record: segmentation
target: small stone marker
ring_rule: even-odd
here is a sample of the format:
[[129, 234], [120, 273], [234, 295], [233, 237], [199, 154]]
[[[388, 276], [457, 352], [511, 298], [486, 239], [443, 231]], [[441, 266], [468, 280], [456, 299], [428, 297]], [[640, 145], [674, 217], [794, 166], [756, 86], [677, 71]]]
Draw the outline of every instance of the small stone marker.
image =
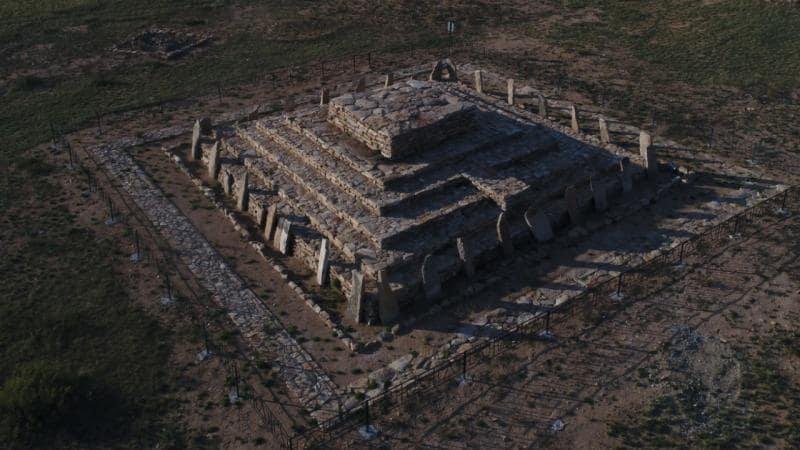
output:
[[329, 242], [327, 238], [322, 238], [319, 251], [317, 268], [316, 279], [318, 285], [323, 286], [327, 281], [329, 269], [329, 254], [330, 246]]
[[437, 267], [435, 267], [435, 257], [429, 253], [424, 259], [421, 272], [424, 290], [426, 299], [431, 300], [436, 300], [442, 295], [441, 282]]
[[198, 162], [201, 158], [201, 149], [200, 145], [201, 127], [200, 121], [196, 119], [193, 129], [191, 147], [191, 159]]
[[548, 117], [548, 109], [547, 100], [544, 96], [540, 94], [538, 97], [539, 99], [539, 114], [543, 119], [547, 119]]
[[385, 77], [384, 87], [387, 88], [393, 84], [394, 84], [393, 72], [390, 72], [386, 74]]
[[657, 153], [655, 149], [652, 145], [650, 145], [644, 149], [644, 156], [645, 164], [647, 171], [648, 177], [656, 177], [659, 170], [658, 166]]
[[210, 153], [208, 163], [208, 175], [211, 180], [216, 180], [219, 168], [219, 141], [216, 141], [212, 147]]
[[633, 183], [631, 174], [630, 169], [630, 161], [627, 157], [620, 160], [620, 179], [622, 187], [623, 193], [627, 193], [631, 191], [633, 187]]
[[607, 121], [602, 117], [598, 118], [599, 124], [599, 129], [601, 142], [604, 144], [610, 143], [610, 138]]
[[515, 101], [515, 94], [514, 79], [510, 78], [507, 81], [507, 94], [508, 96], [507, 101], [509, 105], [514, 105]]
[[389, 283], [387, 274], [384, 268], [377, 273], [378, 297], [378, 313], [382, 324], [389, 324], [395, 321], [399, 315], [399, 304], [397, 298], [394, 294]]
[[639, 138], [640, 150], [640, 156], [646, 159], [646, 152], [647, 148], [651, 146], [652, 142], [652, 139], [650, 134], [641, 129]]
[[274, 231], [272, 240], [274, 249], [278, 250], [280, 246], [280, 242], [281, 230], [283, 229], [285, 220], [284, 218], [278, 218], [276, 227]]
[[506, 217], [506, 212], [502, 212], [498, 217], [497, 224], [497, 234], [499, 242], [501, 243], [503, 248], [503, 252], [506, 257], [510, 257], [513, 256], [514, 249], [510, 231]]
[[528, 208], [525, 214], [525, 220], [532, 232], [535, 238], [539, 242], [546, 242], [552, 239], [554, 235], [550, 221], [547, 215], [543, 211], [539, 211], [534, 214], [533, 208]]
[[360, 77], [356, 82], [354, 90], [356, 92], [363, 92], [366, 88], [366, 81], [364, 77]]
[[577, 201], [577, 195], [575, 186], [571, 186], [566, 187], [564, 196], [567, 209], [570, 219], [573, 224], [577, 224], [581, 222], [581, 216]]
[[359, 270], [352, 270], [352, 282], [350, 295], [348, 296], [347, 312], [351, 319], [356, 323], [360, 323], [362, 319], [362, 312], [364, 292], [364, 276]]
[[330, 94], [328, 89], [324, 87], [321, 89], [320, 98], [320, 106], [323, 106], [328, 104], [330, 100]]
[[473, 259], [469, 249], [466, 243], [462, 237], [458, 237], [456, 241], [456, 246], [460, 261], [461, 260], [464, 271], [468, 278], [474, 277], [475, 273], [475, 268]]
[[237, 198], [237, 208], [243, 212], [248, 210], [249, 196], [249, 173], [245, 171], [241, 182], [238, 189]]
[[288, 254], [290, 249], [292, 220], [287, 219], [283, 219], [283, 224], [280, 228], [280, 233], [278, 245], [278, 251], [286, 256]]
[[265, 209], [263, 204], [259, 202], [255, 203], [256, 213], [256, 221], [259, 227], [263, 227], [265, 222], [266, 214], [266, 209]]
[[483, 78], [482, 71], [477, 69], [474, 73], [475, 83], [475, 90], [479, 93], [483, 93]]
[[265, 223], [264, 234], [265, 240], [269, 242], [272, 238], [273, 233], [275, 229], [276, 222], [277, 216], [277, 204], [271, 204], [267, 209], [267, 215]]
[[573, 131], [577, 133], [580, 132], [580, 128], [578, 120], [578, 113], [577, 108], [574, 104], [570, 106], [571, 123], [571, 127]]
[[603, 212], [607, 210], [608, 206], [607, 196], [607, 192], [606, 188], [602, 183], [591, 181], [591, 190], [593, 195], [594, 205], [595, 211], [599, 212]]
[[232, 173], [226, 169], [223, 176], [223, 190], [226, 195], [231, 195], [234, 179]]

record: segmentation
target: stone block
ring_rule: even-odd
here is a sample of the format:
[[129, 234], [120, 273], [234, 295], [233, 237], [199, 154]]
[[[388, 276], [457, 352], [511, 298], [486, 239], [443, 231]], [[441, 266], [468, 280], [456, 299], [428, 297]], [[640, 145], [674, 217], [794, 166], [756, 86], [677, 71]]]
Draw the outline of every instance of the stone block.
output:
[[321, 286], [325, 285], [329, 276], [329, 259], [330, 245], [327, 238], [323, 238], [320, 244], [320, 248], [318, 257], [316, 277], [317, 284]]
[[197, 161], [201, 161], [201, 144], [200, 140], [201, 136], [201, 125], [199, 120], [196, 120], [193, 128], [190, 154], [192, 160]]
[[646, 150], [650, 147], [652, 143], [652, 139], [650, 134], [641, 129], [639, 138], [640, 156], [646, 159]]
[[224, 193], [229, 196], [232, 194], [232, 189], [234, 181], [234, 178], [232, 174], [229, 170], [225, 170], [223, 176], [222, 185]]
[[579, 133], [580, 131], [580, 127], [578, 117], [578, 112], [577, 108], [574, 104], [570, 106], [571, 124], [571, 128], [575, 133]]
[[392, 290], [388, 280], [388, 276], [385, 269], [378, 271], [377, 277], [378, 293], [378, 312], [381, 323], [385, 325], [390, 324], [396, 321], [399, 315], [399, 305], [397, 297]]
[[322, 87], [320, 93], [320, 106], [324, 106], [328, 104], [330, 100], [330, 93], [328, 89], [324, 87]]
[[514, 79], [509, 78], [507, 81], [507, 102], [508, 104], [513, 106], [515, 103], [515, 92]]
[[283, 221], [282, 225], [279, 228], [279, 234], [278, 245], [277, 249], [280, 253], [285, 255], [289, 254], [290, 250], [292, 230], [292, 221], [288, 219], [282, 219]]
[[652, 177], [653, 178], [657, 176], [659, 169], [658, 165], [657, 152], [655, 148], [651, 144], [644, 149], [644, 159], [648, 177]]
[[474, 72], [475, 86], [475, 90], [479, 93], [483, 93], [483, 73], [481, 70], [477, 70]]
[[271, 240], [276, 226], [277, 218], [277, 204], [271, 204], [267, 209], [267, 214], [265, 222], [264, 235], [265, 240], [268, 242]]
[[554, 236], [550, 220], [544, 211], [540, 211], [534, 212], [533, 208], [529, 208], [525, 213], [525, 221], [533, 234], [535, 239], [539, 242], [546, 242], [552, 240]]
[[245, 171], [242, 179], [239, 185], [237, 195], [237, 207], [239, 210], [244, 212], [248, 210], [249, 198], [249, 174]]
[[539, 114], [543, 119], [547, 119], [549, 114], [548, 107], [547, 99], [542, 95], [540, 94], [538, 97], [538, 104]]
[[357, 270], [352, 271], [351, 291], [348, 297], [347, 309], [347, 313], [351, 320], [357, 323], [362, 321], [365, 289], [364, 282], [364, 274]]
[[509, 257], [513, 256], [514, 248], [509, 226], [506, 217], [506, 212], [502, 212], [498, 217], [496, 227], [498, 241], [499, 241], [503, 249], [504, 256]]
[[461, 261], [462, 267], [464, 271], [468, 278], [473, 278], [475, 274], [475, 267], [473, 257], [467, 244], [461, 236], [456, 239], [456, 245], [458, 254]]
[[607, 144], [610, 143], [610, 136], [606, 119], [602, 117], [598, 118], [599, 123], [599, 127], [600, 139], [603, 144]]
[[431, 300], [436, 300], [441, 296], [442, 292], [440, 276], [436, 264], [436, 258], [430, 254], [424, 258], [421, 271], [422, 280], [426, 299]]
[[393, 84], [394, 84], [394, 79], [393, 74], [394, 73], [390, 72], [385, 75], [384, 88], [387, 88]]
[[211, 180], [216, 180], [219, 168], [219, 150], [220, 142], [216, 141], [212, 147], [209, 155], [208, 164], [208, 175]]

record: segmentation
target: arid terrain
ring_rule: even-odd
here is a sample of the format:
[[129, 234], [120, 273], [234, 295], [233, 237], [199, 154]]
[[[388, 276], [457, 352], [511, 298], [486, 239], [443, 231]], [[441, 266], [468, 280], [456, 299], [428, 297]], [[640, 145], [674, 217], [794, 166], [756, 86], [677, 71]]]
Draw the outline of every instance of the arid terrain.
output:
[[[800, 444], [798, 224], [800, 175], [800, 9], [796, 3], [740, 0], [639, 2], [587, 1], [313, 1], [0, 1], [0, 236], [0, 447], [7, 448], [414, 448], [581, 448], [700, 447], [797, 448]], [[481, 269], [477, 281], [458, 278], [447, 284], [443, 306], [419, 302], [395, 328], [346, 320], [346, 298], [335, 285], [317, 286], [313, 269], [264, 242], [262, 230], [189, 153], [193, 123], [207, 116], [217, 125], [289, 111], [304, 102], [318, 103], [322, 82], [341, 95], [362, 77], [375, 86], [390, 71], [426, 72], [443, 57], [451, 57], [466, 85], [474, 69], [486, 71], [485, 94], [505, 102], [507, 77], [516, 81], [519, 109], [537, 114], [537, 94], [550, 99], [552, 124], [570, 127], [569, 105], [579, 105], [582, 133], [598, 136], [597, 117], [611, 117], [613, 142], [638, 152], [639, 129], [649, 130], [665, 171], [581, 226], [570, 226], [545, 245], [518, 246], [515, 258]], [[626, 282], [616, 298], [554, 314], [545, 333], [501, 333], [599, 287], [603, 282], [668, 252], [744, 211], [745, 224], [667, 268], [667, 275]], [[337, 410], [312, 411], [287, 379], [311, 374], [313, 365], [344, 399]], [[233, 294], [257, 300], [269, 319], [248, 330], [231, 317]], [[449, 366], [432, 388], [369, 400], [438, 364]], [[199, 275], [196, 242], [209, 243], [209, 257], [232, 281], [231, 287]], [[286, 333], [308, 359], [308, 367], [290, 367], [276, 348], [253, 343], [278, 341]], [[312, 299], [355, 344], [352, 349], [303, 299]], [[146, 205], [161, 201], [179, 222], [157, 219]], [[492, 341], [492, 353], [474, 353], [460, 370], [459, 355]], [[346, 420], [320, 432], [320, 422], [344, 412]], [[135, 181], [150, 189], [151, 197], [139, 196]], [[784, 191], [791, 204], [773, 208]], [[456, 21], [455, 33], [447, 34], [447, 20]], [[124, 161], [110, 171], [112, 154]], [[769, 212], [756, 206], [771, 200]]]

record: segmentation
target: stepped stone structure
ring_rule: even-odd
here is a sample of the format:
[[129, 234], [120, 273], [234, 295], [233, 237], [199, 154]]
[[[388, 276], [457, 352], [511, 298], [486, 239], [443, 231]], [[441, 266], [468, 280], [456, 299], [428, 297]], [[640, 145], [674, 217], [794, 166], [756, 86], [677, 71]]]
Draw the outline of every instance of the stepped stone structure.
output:
[[[305, 261], [314, 270], [328, 270], [329, 274], [317, 273], [318, 282], [331, 281], [349, 298], [348, 320], [378, 322], [381, 314], [394, 320], [409, 304], [435, 301], [443, 284], [456, 275], [470, 279], [494, 261], [502, 260], [552, 238], [555, 231], [600, 209], [644, 176], [645, 157], [557, 125], [521, 107], [478, 92], [472, 80], [464, 84], [454, 76], [441, 81], [431, 75], [430, 80], [388, 80], [337, 96], [325, 91], [322, 101], [301, 105], [291, 111], [239, 124], [222, 139], [225, 156], [244, 163], [229, 170], [250, 172], [250, 208], [256, 213], [267, 210], [265, 238], [273, 237], [280, 252], [291, 252]], [[268, 200], [267, 192], [278, 192], [279, 200]], [[290, 248], [287, 223], [295, 235]]]

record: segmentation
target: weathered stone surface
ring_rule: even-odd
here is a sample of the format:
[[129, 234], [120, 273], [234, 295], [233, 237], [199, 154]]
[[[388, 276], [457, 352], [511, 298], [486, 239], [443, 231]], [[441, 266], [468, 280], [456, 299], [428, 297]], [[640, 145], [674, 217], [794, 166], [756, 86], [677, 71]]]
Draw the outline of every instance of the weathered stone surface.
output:
[[421, 271], [424, 290], [426, 299], [431, 300], [435, 300], [439, 298], [442, 293], [440, 276], [438, 271], [438, 267], [436, 267], [436, 260], [434, 256], [429, 254], [424, 258]]
[[282, 218], [278, 218], [277, 223], [275, 230], [273, 234], [272, 244], [274, 249], [279, 250], [280, 246], [281, 238], [281, 233], [285, 226], [286, 219]]
[[351, 291], [348, 298], [347, 313], [351, 320], [357, 323], [361, 322], [363, 317], [364, 289], [364, 274], [357, 270], [352, 270]]
[[201, 145], [200, 141], [201, 135], [201, 125], [199, 120], [196, 120], [193, 129], [192, 133], [191, 152], [190, 151], [192, 160], [199, 161], [201, 158]]
[[259, 202], [260, 203], [256, 203], [255, 207], [256, 211], [256, 222], [259, 227], [263, 227], [265, 222], [266, 216], [266, 209], [263, 204]]
[[548, 118], [549, 111], [548, 110], [548, 105], [547, 100], [544, 96], [540, 94], [538, 97], [538, 107], [539, 115], [544, 119]]
[[283, 219], [282, 226], [279, 227], [279, 238], [277, 250], [281, 253], [285, 255], [289, 253], [290, 249], [291, 240], [292, 234], [292, 221], [288, 219]]
[[507, 101], [509, 105], [514, 105], [515, 101], [515, 90], [514, 79], [510, 78], [507, 81]]
[[237, 208], [241, 211], [247, 211], [249, 203], [249, 174], [245, 171], [243, 174], [242, 180], [239, 184], [237, 195]]
[[323, 238], [321, 241], [318, 259], [316, 275], [316, 280], [318, 285], [323, 286], [327, 282], [329, 275], [329, 266], [330, 262], [329, 260], [330, 244], [327, 238]]
[[277, 218], [277, 204], [271, 204], [267, 209], [267, 214], [265, 222], [264, 235], [265, 240], [268, 242], [271, 240], [276, 226]]
[[502, 246], [504, 255], [507, 257], [513, 256], [514, 248], [511, 235], [510, 230], [506, 216], [506, 212], [502, 212], [498, 217], [496, 227], [498, 240]]
[[475, 86], [475, 90], [479, 93], [483, 93], [483, 73], [481, 70], [477, 70], [474, 72]]
[[225, 194], [230, 196], [232, 193], [232, 189], [234, 181], [234, 178], [232, 174], [229, 170], [224, 171], [222, 186]]
[[641, 129], [639, 138], [640, 156], [646, 160], [646, 150], [650, 147], [652, 143], [652, 139], [650, 134]]
[[610, 137], [609, 133], [608, 126], [606, 119], [602, 117], [598, 118], [599, 124], [599, 130], [601, 142], [604, 144], [610, 143]]
[[377, 277], [378, 293], [378, 310], [381, 323], [385, 324], [390, 324], [396, 321], [399, 315], [399, 305], [397, 297], [392, 290], [388, 280], [388, 277], [385, 269], [378, 271]]
[[550, 220], [544, 211], [534, 211], [533, 208], [529, 208], [525, 214], [525, 221], [538, 242], [546, 242], [551, 240], [554, 236]]
[[456, 241], [456, 245], [458, 254], [461, 261], [462, 267], [467, 277], [471, 278], [475, 276], [475, 267], [473, 257], [470, 252], [470, 250], [465, 241], [462, 237], [458, 237]]
[[211, 180], [216, 180], [219, 168], [219, 148], [220, 142], [216, 141], [213, 145], [210, 152], [208, 162], [208, 175]]
[[593, 197], [595, 211], [599, 212], [603, 212], [607, 210], [608, 206], [607, 194], [607, 190], [605, 186], [602, 182], [598, 182], [593, 180], [591, 186]]
[[565, 193], [564, 195], [566, 207], [571, 221], [573, 224], [577, 224], [581, 223], [582, 219], [582, 215], [578, 206], [577, 199], [577, 194], [575, 186], [569, 186], [565, 189]]
[[578, 111], [576, 105], [572, 104], [570, 108], [571, 124], [571, 129], [576, 133], [580, 132], [580, 129], [578, 117]]

